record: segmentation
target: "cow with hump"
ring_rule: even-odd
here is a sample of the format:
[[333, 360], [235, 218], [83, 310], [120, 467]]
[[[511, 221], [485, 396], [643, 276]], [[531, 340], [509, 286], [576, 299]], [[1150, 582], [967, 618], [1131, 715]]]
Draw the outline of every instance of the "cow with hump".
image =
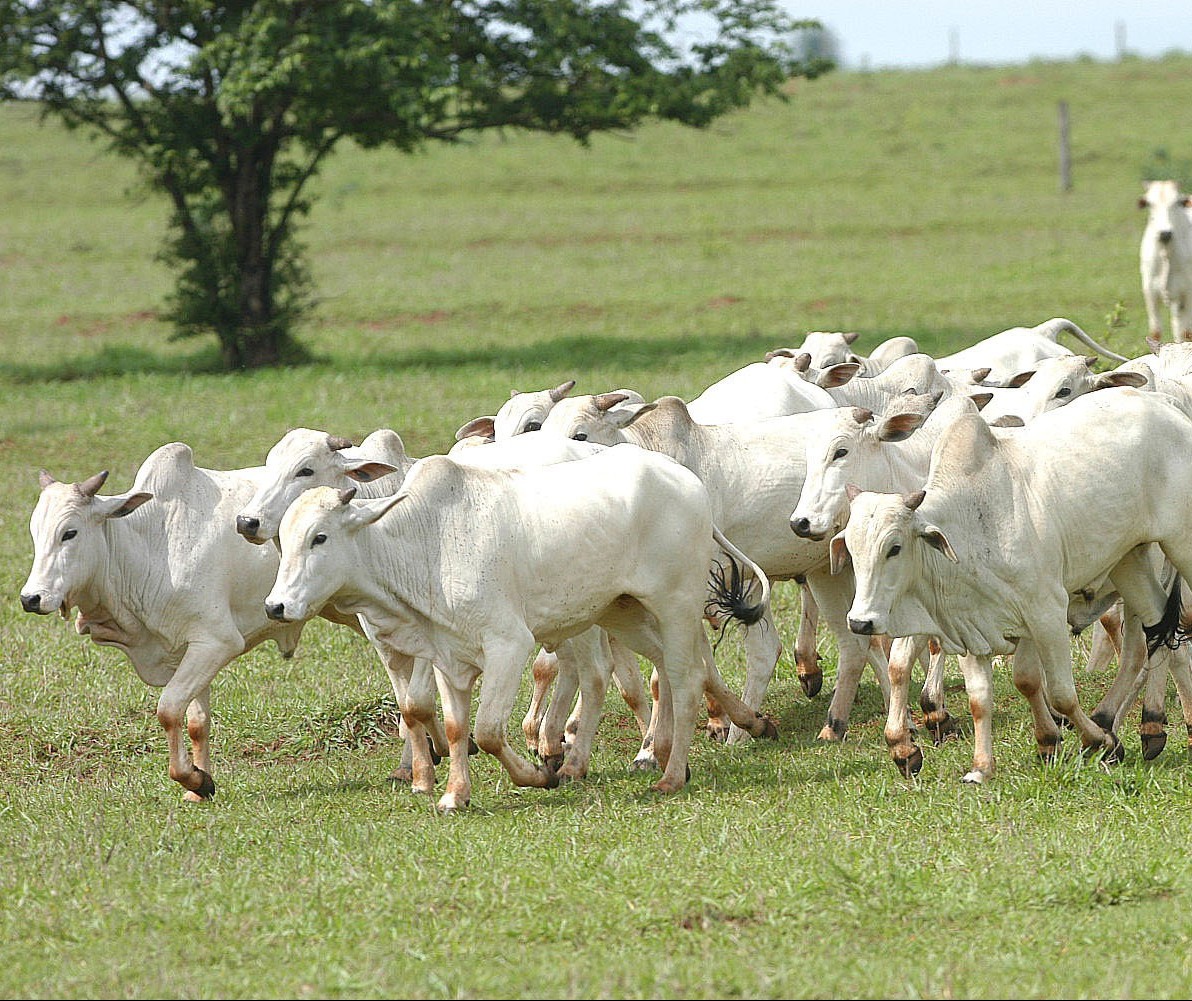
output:
[[[436, 664], [450, 753], [449, 779], [438, 808], [447, 812], [467, 805], [471, 794], [467, 744], [472, 688], [484, 676], [473, 732], [477, 745], [499, 759], [518, 786], [554, 787], [568, 766], [534, 765], [511, 748], [506, 732], [525, 666], [538, 643], [551, 647], [597, 624], [655, 663], [659, 671], [661, 708], [653, 749], [664, 772], [654, 788], [673, 793], [687, 782], [688, 755], [701, 695], [706, 690], [757, 736], [773, 725], [743, 705], [720, 678], [703, 625], [714, 567], [726, 560], [750, 564], [714, 527], [707, 491], [695, 476], [671, 459], [625, 445], [586, 458], [530, 469], [481, 468], [438, 455], [418, 461], [394, 497], [357, 500], [354, 491], [323, 488], [306, 492], [286, 511], [280, 530], [281, 564], [264, 609], [277, 622], [302, 622], [329, 602], [360, 616], [371, 639], [408, 678], [415, 657]], [[594, 674], [580, 680], [585, 716], [575, 743], [590, 743], [603, 693]], [[768, 581], [750, 565], [762, 585], [760, 601], [752, 604], [741, 590], [722, 595], [733, 615], [755, 621], [768, 598]], [[415, 740], [413, 790], [430, 793], [435, 785], [433, 765]], [[424, 725], [434, 705], [408, 700], [399, 705], [411, 734]]]
[[[1061, 737], [1048, 705], [1064, 715], [1078, 732], [1084, 749], [1120, 756], [1120, 741], [1081, 710], [1073, 678], [1068, 615], [1070, 600], [1111, 586], [1142, 619], [1151, 653], [1175, 641], [1180, 589], [1165, 591], [1155, 576], [1149, 546], [1156, 543], [1182, 576], [1192, 572], [1192, 513], [1185, 501], [1192, 489], [1192, 466], [1183, 460], [1192, 450], [1192, 421], [1158, 395], [1129, 388], [1117, 388], [1086, 395], [1019, 428], [998, 429], [973, 414], [959, 417], [939, 436], [924, 489], [898, 495], [851, 489], [847, 527], [831, 541], [833, 570], [851, 564], [857, 588], [848, 623], [856, 633], [939, 637], [946, 651], [960, 655], [975, 728], [975, 753], [966, 781], [979, 782], [993, 773], [991, 677], [992, 656], [1013, 653], [1013, 682], [1031, 705], [1039, 754], [1053, 756]], [[906, 678], [892, 685], [886, 737], [896, 762], [907, 772], [917, 771], [922, 759], [906, 726]], [[1098, 432], [1113, 427], [1111, 438]]]
[[168, 739], [170, 777], [183, 786], [186, 800], [209, 800], [215, 793], [210, 760], [210, 684], [220, 669], [245, 651], [271, 638], [287, 657], [295, 650], [302, 625], [269, 620], [261, 605], [279, 566], [275, 546], [248, 546], [236, 533], [234, 517], [261, 483], [262, 467], [223, 471], [196, 467], [190, 446], [177, 442], [160, 446], [144, 460], [129, 492], [103, 495], [106, 470], [77, 483], [59, 482], [44, 469], [40, 475], [41, 492], [29, 522], [35, 551], [31, 572], [20, 593], [23, 610], [39, 614], [59, 613], [64, 619], [77, 607], [76, 630], [97, 644], [121, 649], [145, 683], [162, 689], [156, 713]]

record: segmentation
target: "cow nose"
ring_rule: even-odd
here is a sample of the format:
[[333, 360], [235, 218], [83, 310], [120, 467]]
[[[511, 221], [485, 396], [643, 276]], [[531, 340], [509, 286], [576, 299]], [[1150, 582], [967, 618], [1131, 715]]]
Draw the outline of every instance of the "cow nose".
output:
[[31, 594], [21, 594], [20, 599], [23, 610], [27, 612], [40, 612], [41, 596], [36, 592]]
[[792, 517], [790, 523], [792, 531], [799, 537], [806, 538], [810, 536], [810, 520], [806, 517], [802, 517], [796, 518]]
[[260, 527], [260, 519], [253, 517], [241, 515], [236, 518], [236, 528], [239, 534], [248, 537], [255, 537]]
[[874, 624], [872, 620], [861, 620], [848, 617], [848, 623], [849, 629], [854, 633], [862, 635], [872, 635], [874, 632]]
[[1159, 233], [1158, 236], [1159, 241], [1164, 244], [1169, 243], [1172, 239], [1173, 234], [1171, 230], [1164, 230]]
[[282, 621], [285, 617], [285, 607], [283, 602], [270, 603], [266, 602], [265, 609], [267, 617], [272, 620]]

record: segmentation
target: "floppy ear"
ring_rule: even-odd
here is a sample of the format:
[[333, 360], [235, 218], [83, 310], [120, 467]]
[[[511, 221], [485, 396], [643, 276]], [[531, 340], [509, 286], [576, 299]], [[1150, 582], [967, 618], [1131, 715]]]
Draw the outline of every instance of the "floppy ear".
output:
[[362, 460], [347, 465], [345, 472], [348, 477], [359, 482], [367, 482], [382, 476], [398, 471], [398, 467], [378, 460]]
[[407, 497], [409, 493], [401, 492], [393, 495], [362, 500], [355, 503], [350, 503], [355, 494], [355, 488], [351, 488], [341, 492], [341, 498], [347, 497], [343, 502], [349, 508], [348, 522], [353, 528], [357, 528], [374, 523], [387, 513], [401, 501]]
[[933, 525], [926, 525], [920, 532], [921, 536], [928, 545], [937, 550], [954, 563], [959, 563], [958, 557], [942, 531]]
[[93, 501], [96, 510], [103, 518], [122, 518], [153, 498], [153, 494], [146, 492], [136, 492], [110, 497], [96, 496]]
[[830, 572], [834, 575], [839, 573], [852, 561], [842, 532], [832, 538], [829, 545], [830, 565]]
[[467, 422], [458, 429], [455, 434], [455, 440], [460, 441], [469, 437], [480, 437], [493, 438], [495, 434], [495, 416], [481, 416]]
[[878, 430], [878, 439], [885, 442], [899, 442], [909, 438], [914, 431], [923, 425], [926, 415], [915, 413], [901, 413], [890, 416], [883, 421]]

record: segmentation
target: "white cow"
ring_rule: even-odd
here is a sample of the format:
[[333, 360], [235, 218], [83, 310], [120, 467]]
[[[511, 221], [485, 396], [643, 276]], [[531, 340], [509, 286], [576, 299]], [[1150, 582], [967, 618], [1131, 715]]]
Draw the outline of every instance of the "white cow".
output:
[[44, 470], [40, 476], [41, 493], [29, 521], [35, 552], [31, 572], [20, 593], [25, 612], [68, 615], [77, 607], [76, 630], [96, 643], [123, 651], [144, 683], [163, 688], [156, 713], [169, 741], [169, 776], [184, 787], [186, 800], [209, 799], [216, 793], [210, 765], [209, 703], [211, 682], [221, 668], [248, 649], [272, 638], [286, 657], [295, 651], [302, 624], [268, 620], [262, 604], [275, 576], [279, 558], [274, 546], [249, 547], [235, 532], [234, 517], [262, 481], [261, 467], [224, 471], [196, 467], [191, 447], [177, 442], [161, 446], [144, 459], [130, 491], [112, 496], [99, 494], [108, 474], [104, 471], [76, 484], [60, 483]]
[[[481, 469], [438, 455], [419, 461], [395, 497], [358, 501], [352, 492], [323, 488], [305, 493], [287, 512], [280, 531], [282, 562], [264, 607], [275, 621], [303, 622], [329, 601], [362, 617], [371, 639], [409, 674], [415, 656], [436, 664], [451, 755], [450, 777], [438, 808], [451, 811], [470, 802], [467, 744], [472, 687], [484, 675], [474, 727], [475, 742], [500, 760], [518, 786], [551, 787], [561, 778], [552, 766], [535, 767], [509, 747], [506, 728], [526, 662], [538, 643], [553, 646], [598, 624], [653, 661], [659, 670], [661, 707], [653, 750], [664, 770], [654, 789], [673, 793], [686, 783], [688, 753], [702, 691], [707, 687], [760, 735], [768, 723], [742, 706], [718, 675], [703, 625], [711, 567], [723, 557], [748, 563], [714, 528], [707, 492], [695, 476], [675, 462], [638, 448], [609, 448], [587, 459], [524, 470]], [[430, 793], [434, 783], [433, 765], [416, 742], [413, 789]], [[434, 707], [405, 700], [399, 705], [411, 731], [426, 722]], [[761, 612], [739, 592], [733, 595], [732, 613], [748, 620]], [[576, 747], [591, 741], [596, 711], [577, 734]], [[583, 692], [584, 704], [598, 710], [604, 694], [594, 688]], [[762, 576], [762, 603], [768, 603], [768, 585]]]
[[786, 369], [763, 362], [755, 362], [733, 372], [708, 387], [687, 405], [693, 419], [703, 424], [718, 424], [761, 419], [833, 407], [837, 404], [827, 390], [811, 383]]
[[[796, 579], [809, 584], [819, 613], [840, 644], [837, 680], [821, 740], [843, 740], [862, 670], [868, 660], [885, 695], [886, 667], [884, 652], [850, 634], [844, 617], [851, 598], [850, 583], [828, 573], [826, 541], [793, 538], [789, 525], [791, 502], [799, 495], [805, 473], [805, 441], [818, 435], [835, 412], [833, 408], [756, 421], [707, 426], [694, 421], [682, 399], [666, 396], [626, 414], [616, 393], [568, 398], [553, 409], [542, 431], [607, 444], [630, 442], [674, 458], [697, 474], [711, 495], [716, 524], [773, 579]], [[766, 628], [746, 632], [747, 671], [743, 699], [753, 710], [760, 709], [781, 651], [778, 633], [767, 611]], [[813, 696], [819, 692], [823, 677], [817, 661], [800, 659], [796, 665], [804, 692]], [[730, 729], [730, 743], [743, 737]]]
[[1125, 363], [1126, 358], [1099, 344], [1077, 325], [1068, 319], [1057, 317], [1048, 320], [1034, 327], [1013, 327], [990, 336], [968, 347], [937, 359], [937, 366], [945, 373], [954, 370], [989, 369], [985, 382], [992, 386], [1002, 385], [1019, 373], [1027, 370], [1043, 359], [1074, 353], [1057, 341], [1059, 334], [1068, 333], [1101, 356]]
[[1192, 340], [1192, 218], [1189, 214], [1192, 198], [1184, 194], [1175, 180], [1157, 180], [1148, 182], [1138, 204], [1149, 213], [1141, 240], [1139, 254], [1141, 281], [1150, 337], [1159, 338], [1162, 332], [1162, 308], [1169, 308], [1172, 340], [1176, 342]]
[[1040, 414], [1066, 404], [1086, 393], [1117, 386], [1140, 388], [1149, 383], [1144, 373], [1119, 368], [1105, 373], [1096, 373], [1092, 367], [1099, 361], [1096, 357], [1070, 354], [1041, 359], [1031, 368], [1009, 379], [1003, 388], [974, 387], [970, 395], [991, 397], [980, 409], [982, 417], [991, 424], [1008, 417], [1015, 417], [1026, 424]]
[[905, 336], [896, 336], [881, 342], [867, 355], [862, 355], [852, 350], [852, 345], [859, 338], [856, 332], [823, 332], [817, 331], [806, 334], [799, 348], [782, 348], [769, 352], [766, 358], [767, 362], [783, 357], [794, 358], [806, 353], [808, 360], [808, 365], [815, 370], [825, 370], [844, 363], [856, 364], [861, 377], [870, 377], [879, 373], [899, 358], [920, 351], [915, 339]]
[[500, 407], [495, 415], [475, 418], [459, 428], [456, 434], [457, 442], [483, 435], [493, 440], [503, 439], [540, 428], [543, 420], [553, 405], [565, 397], [575, 385], [575, 379], [566, 381], [551, 389], [529, 392], [511, 391], [510, 399]]
[[[847, 527], [831, 541], [833, 569], [853, 566], [857, 588], [848, 623], [857, 634], [885, 633], [897, 637], [939, 636], [946, 651], [960, 654], [975, 727], [975, 754], [966, 780], [980, 782], [994, 771], [991, 731], [991, 657], [1013, 652], [1014, 682], [1031, 704], [1040, 754], [1053, 755], [1060, 739], [1048, 703], [1074, 724], [1085, 747], [1120, 755], [1120, 742], [1081, 710], [1073, 681], [1067, 616], [1071, 597], [1113, 586], [1142, 618], [1152, 652], [1169, 639], [1178, 619], [1179, 591], [1165, 596], [1147, 557], [1147, 544], [1156, 542], [1182, 575], [1192, 570], [1192, 519], [1183, 500], [1192, 488], [1192, 466], [1172, 459], [1192, 448], [1192, 421], [1156, 394], [1125, 388], [1086, 395], [1015, 430], [993, 429], [976, 414], [957, 418], [937, 441], [925, 489], [908, 495], [853, 491]], [[886, 735], [894, 758], [905, 770], [916, 771], [922, 759], [905, 726], [906, 680], [893, 687]]]

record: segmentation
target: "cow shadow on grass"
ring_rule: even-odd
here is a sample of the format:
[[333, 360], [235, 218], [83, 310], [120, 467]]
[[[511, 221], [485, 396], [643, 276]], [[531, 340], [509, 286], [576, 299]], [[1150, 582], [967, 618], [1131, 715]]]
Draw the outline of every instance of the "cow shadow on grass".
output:
[[[400, 333], [394, 333], [393, 349], [362, 353], [346, 350], [342, 353], [303, 349], [302, 356], [277, 368], [325, 368], [330, 372], [372, 370], [388, 376], [396, 371], [541, 370], [553, 373], [573, 373], [610, 367], [650, 370], [672, 370], [678, 358], [688, 363], [708, 362], [728, 371], [733, 367], [764, 360], [767, 350], [800, 344], [805, 332], [785, 331], [764, 332], [756, 329], [741, 333], [711, 335], [702, 331], [681, 332], [669, 336], [639, 337], [632, 334], [568, 334], [525, 343], [470, 346], [465, 352], [451, 339], [442, 347], [401, 345]], [[108, 344], [93, 352], [66, 358], [0, 359], [0, 377], [16, 383], [67, 382], [97, 380], [133, 374], [237, 374], [224, 369], [218, 348], [213, 343], [186, 354], [159, 352], [128, 344]], [[947, 334], [918, 334], [921, 339], [942, 340]], [[883, 338], [903, 332], [883, 332]]]

